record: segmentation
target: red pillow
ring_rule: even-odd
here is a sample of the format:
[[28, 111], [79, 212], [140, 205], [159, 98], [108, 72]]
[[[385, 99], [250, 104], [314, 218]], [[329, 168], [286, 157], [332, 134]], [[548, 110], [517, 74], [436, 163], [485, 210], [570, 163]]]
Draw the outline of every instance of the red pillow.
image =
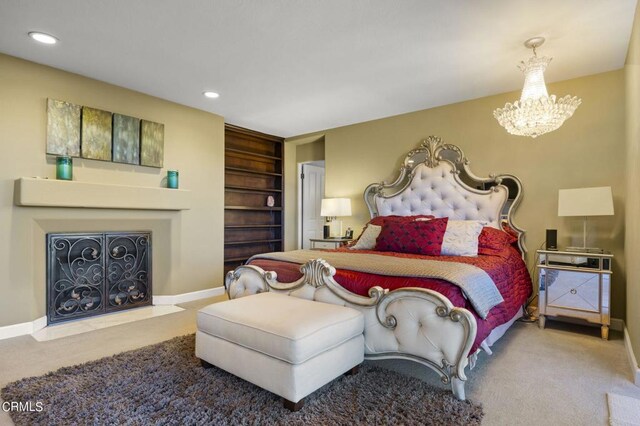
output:
[[484, 227], [478, 238], [478, 254], [491, 255], [499, 255], [513, 243], [517, 241], [518, 238], [505, 232], [492, 227]]
[[374, 250], [437, 256], [440, 255], [443, 238], [446, 231], [448, 218], [442, 218], [425, 221], [385, 221], [381, 232], [376, 241], [376, 246]]
[[417, 219], [433, 219], [436, 217], [432, 215], [424, 215], [404, 216], [390, 215], [388, 216], [377, 216], [373, 218], [365, 225], [357, 238], [352, 243], [354, 244], [360, 239], [366, 228], [370, 224], [378, 226], [383, 226], [385, 222], [393, 221], [402, 222], [409, 222], [414, 221]]

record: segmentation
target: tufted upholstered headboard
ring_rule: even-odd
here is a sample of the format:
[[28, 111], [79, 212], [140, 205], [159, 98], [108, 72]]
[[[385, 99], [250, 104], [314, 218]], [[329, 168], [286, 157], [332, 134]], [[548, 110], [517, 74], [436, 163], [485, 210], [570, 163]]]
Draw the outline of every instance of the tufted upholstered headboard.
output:
[[518, 244], [524, 257], [526, 250], [524, 243], [524, 230], [513, 224], [513, 216], [523, 195], [521, 181], [513, 175], [491, 175], [487, 178], [476, 177], [468, 168], [469, 162], [459, 147], [451, 144], [445, 144], [439, 137], [431, 136], [421, 142], [420, 147], [411, 151], [406, 155], [398, 177], [393, 183], [373, 183], [366, 188], [364, 195], [371, 217], [393, 215], [404, 216], [426, 214], [458, 220], [484, 220], [491, 226], [500, 229], [504, 220], [518, 233]]

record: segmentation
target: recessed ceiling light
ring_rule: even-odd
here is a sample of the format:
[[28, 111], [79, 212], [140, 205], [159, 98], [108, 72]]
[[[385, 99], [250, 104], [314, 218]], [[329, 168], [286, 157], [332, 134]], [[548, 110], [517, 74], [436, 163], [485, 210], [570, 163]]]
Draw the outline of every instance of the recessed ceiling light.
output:
[[55, 37], [45, 33], [37, 32], [33, 31], [28, 33], [29, 36], [33, 39], [41, 43], [46, 44], [53, 44], [57, 43], [58, 39]]
[[210, 91], [207, 91], [203, 92], [203, 94], [205, 97], [212, 98], [218, 98], [219, 96], [219, 94], [215, 92]]

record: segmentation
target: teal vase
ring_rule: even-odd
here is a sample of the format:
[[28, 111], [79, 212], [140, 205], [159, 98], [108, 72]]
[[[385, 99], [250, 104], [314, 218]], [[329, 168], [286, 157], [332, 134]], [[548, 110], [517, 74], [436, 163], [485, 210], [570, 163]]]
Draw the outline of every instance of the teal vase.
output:
[[171, 170], [167, 171], [167, 188], [174, 189], [178, 189], [179, 187], [179, 172], [176, 170]]
[[56, 158], [56, 179], [61, 180], [73, 180], [73, 161], [71, 157], [65, 156], [60, 156]]

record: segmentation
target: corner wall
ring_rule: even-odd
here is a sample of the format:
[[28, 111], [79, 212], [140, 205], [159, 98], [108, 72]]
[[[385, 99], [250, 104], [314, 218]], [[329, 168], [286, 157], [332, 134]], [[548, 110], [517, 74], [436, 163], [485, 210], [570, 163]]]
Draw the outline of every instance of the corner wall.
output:
[[[221, 286], [223, 273], [223, 242], [224, 123], [222, 117], [56, 69], [0, 54], [0, 186], [0, 326], [31, 321], [45, 314], [45, 266], [43, 262], [45, 251], [44, 232], [49, 231], [107, 231], [133, 227], [137, 230], [148, 229], [154, 231], [153, 262], [154, 295], [172, 295]], [[55, 165], [45, 154], [47, 111], [46, 98], [53, 98], [155, 121], [165, 124], [165, 168], [180, 169], [180, 187], [192, 191], [192, 209], [180, 212], [121, 210], [16, 207], [13, 202], [14, 180], [20, 177], [38, 176], [55, 178]], [[167, 170], [97, 161], [74, 159], [74, 179], [80, 181], [159, 187]]]
[[298, 165], [299, 163], [325, 160], [325, 147], [324, 140], [322, 136], [307, 138], [289, 138], [285, 139], [285, 202], [284, 208], [285, 220], [285, 239], [284, 250], [287, 251], [298, 249], [298, 180]]
[[627, 314], [626, 323], [632, 347], [636, 357], [640, 356], [640, 203], [640, 195], [639, 191], [640, 179], [640, 9], [637, 9], [625, 67], [626, 85], [626, 166], [627, 172], [626, 211], [625, 252], [627, 266], [627, 295], [626, 300]]

